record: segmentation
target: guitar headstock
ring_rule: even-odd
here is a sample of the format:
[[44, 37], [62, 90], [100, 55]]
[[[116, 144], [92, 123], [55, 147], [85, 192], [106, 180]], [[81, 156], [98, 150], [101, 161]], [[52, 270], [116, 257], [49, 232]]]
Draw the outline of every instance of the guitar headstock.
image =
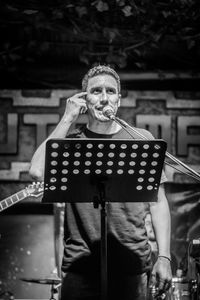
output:
[[42, 195], [44, 190], [44, 183], [42, 182], [33, 182], [32, 184], [27, 187], [26, 186], [26, 191], [28, 195], [29, 196], [38, 197]]

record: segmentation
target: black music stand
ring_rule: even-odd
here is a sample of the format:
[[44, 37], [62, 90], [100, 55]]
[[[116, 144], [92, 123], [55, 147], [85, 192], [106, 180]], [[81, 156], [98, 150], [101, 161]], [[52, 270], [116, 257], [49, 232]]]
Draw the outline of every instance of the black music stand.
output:
[[128, 140], [91, 139], [77, 139], [51, 139], [46, 142], [46, 151], [44, 187], [43, 203], [66, 202], [74, 203], [77, 202], [85, 203], [92, 202], [95, 209], [101, 204], [101, 300], [107, 299], [107, 221], [106, 202], [149, 202], [157, 201], [157, 195], [165, 156], [166, 144], [163, 140]]

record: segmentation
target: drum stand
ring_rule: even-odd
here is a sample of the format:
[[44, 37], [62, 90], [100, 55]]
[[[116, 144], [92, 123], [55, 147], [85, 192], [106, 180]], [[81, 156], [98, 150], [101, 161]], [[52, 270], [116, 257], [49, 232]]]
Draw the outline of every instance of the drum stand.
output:
[[55, 296], [54, 298], [55, 294], [58, 294], [58, 289], [61, 285], [61, 283], [55, 285], [55, 283], [52, 283], [51, 286], [51, 293], [50, 300], [56, 300]]

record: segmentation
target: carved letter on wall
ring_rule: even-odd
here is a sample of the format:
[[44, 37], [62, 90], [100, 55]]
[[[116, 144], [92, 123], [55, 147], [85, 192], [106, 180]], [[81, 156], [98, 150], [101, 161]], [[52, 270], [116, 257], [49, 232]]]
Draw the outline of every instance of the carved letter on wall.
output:
[[142, 128], [147, 129], [152, 133], [155, 138], [161, 138], [167, 142], [167, 147], [169, 152], [171, 149], [171, 118], [170, 116], [162, 115], [137, 115], [136, 117], [136, 121], [137, 127], [141, 127]]
[[177, 122], [178, 132], [177, 143], [178, 141], [177, 150], [177, 154], [179, 155], [186, 156], [187, 154], [188, 145], [196, 145], [200, 146], [200, 134], [189, 134], [189, 127], [193, 127], [200, 128], [200, 120], [199, 116], [179, 116]]
[[3, 154], [12, 154], [17, 153], [17, 145], [18, 131], [17, 133], [18, 127], [18, 115], [14, 113], [9, 113], [7, 116], [7, 140], [5, 144], [0, 143], [0, 153]]
[[36, 135], [36, 147], [37, 147], [46, 139], [47, 135], [47, 125], [53, 124], [57, 124], [59, 121], [59, 114], [24, 114], [24, 123], [27, 124], [34, 124], [37, 126]]

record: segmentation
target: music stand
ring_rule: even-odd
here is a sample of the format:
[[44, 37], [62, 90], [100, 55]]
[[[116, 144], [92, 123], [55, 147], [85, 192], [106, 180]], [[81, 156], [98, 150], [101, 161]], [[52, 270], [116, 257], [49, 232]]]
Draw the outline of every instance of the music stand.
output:
[[166, 144], [163, 140], [138, 140], [124, 139], [120, 140], [114, 139], [74, 139], [51, 139], [47, 141], [46, 146], [44, 188], [43, 203], [66, 202], [73, 203], [77, 202], [84, 203], [92, 202], [95, 209], [101, 204], [101, 300], [107, 299], [107, 221], [106, 202], [152, 202], [157, 200], [157, 195], [165, 156]]

